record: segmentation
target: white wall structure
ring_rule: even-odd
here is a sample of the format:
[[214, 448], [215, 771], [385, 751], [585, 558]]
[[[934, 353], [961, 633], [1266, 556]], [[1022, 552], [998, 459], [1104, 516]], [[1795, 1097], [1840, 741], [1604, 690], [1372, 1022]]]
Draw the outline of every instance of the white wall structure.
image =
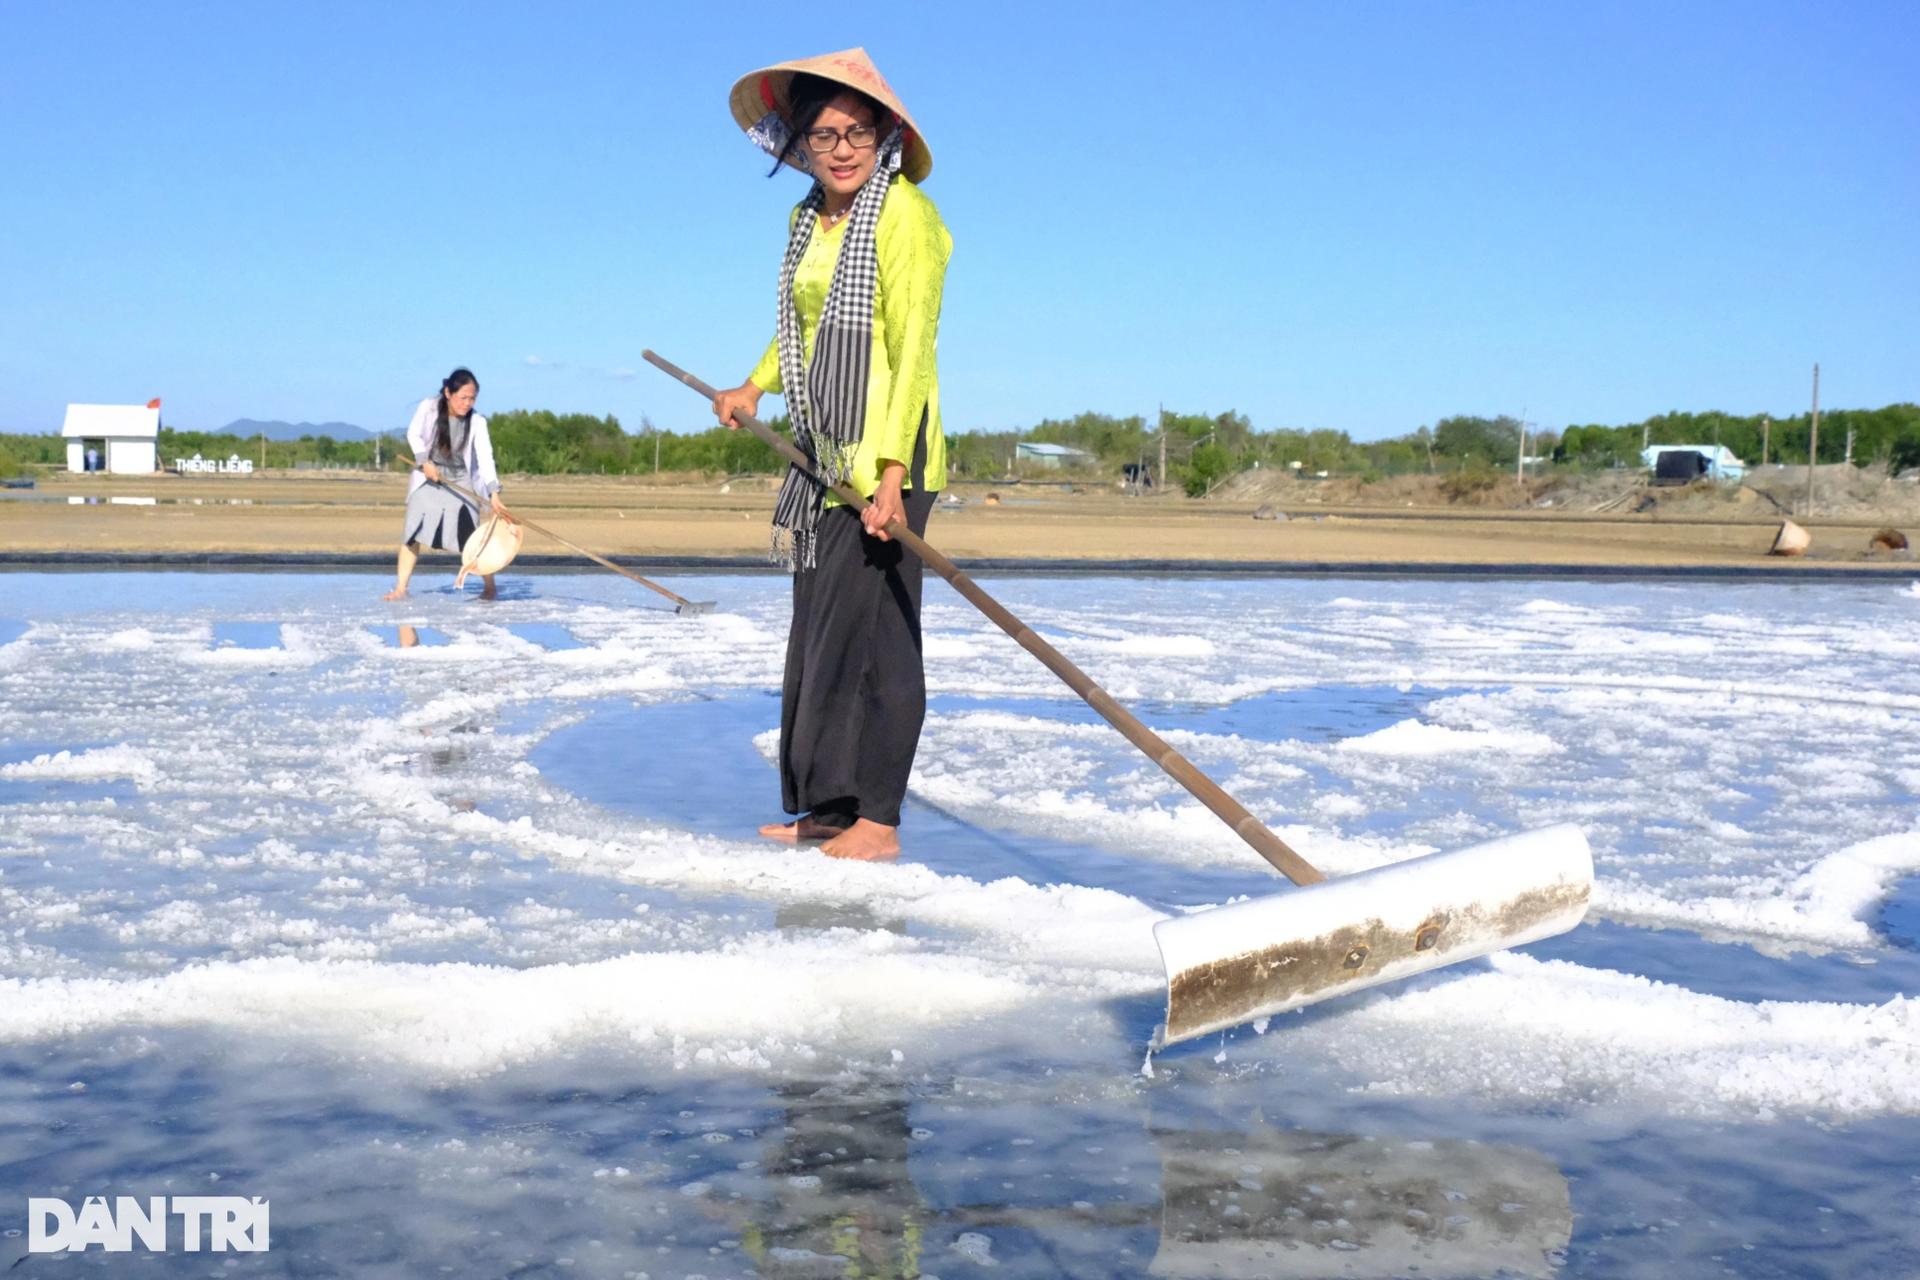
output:
[[1018, 442], [1015, 447], [1017, 460], [1036, 462], [1045, 467], [1058, 467], [1062, 465], [1088, 465], [1097, 461], [1096, 455], [1089, 451], [1062, 445], [1048, 443]]
[[69, 404], [61, 433], [67, 441], [68, 468], [70, 472], [84, 472], [86, 451], [90, 446], [99, 452], [105, 471], [112, 473], [151, 473], [157, 470], [157, 436], [160, 424], [159, 404], [157, 400], [146, 406], [125, 406]]

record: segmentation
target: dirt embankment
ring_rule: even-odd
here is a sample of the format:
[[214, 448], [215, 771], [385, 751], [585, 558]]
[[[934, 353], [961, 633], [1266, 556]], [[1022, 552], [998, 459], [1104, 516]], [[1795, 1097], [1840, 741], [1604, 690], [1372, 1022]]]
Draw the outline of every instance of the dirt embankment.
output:
[[[1313, 479], [1275, 471], [1248, 471], [1214, 489], [1211, 501], [1265, 503], [1276, 507], [1441, 508], [1494, 511], [1549, 510], [1574, 513], [1668, 516], [1707, 520], [1766, 521], [1805, 516], [1807, 509], [1807, 467], [1771, 466], [1750, 470], [1741, 483], [1656, 486], [1643, 471], [1615, 470], [1530, 476], [1523, 482], [1510, 473], [1483, 472], [1394, 476], [1369, 482], [1356, 475]], [[1846, 463], [1818, 466], [1814, 479], [1813, 513], [1822, 519], [1857, 523], [1920, 524], [1920, 479], [1891, 477], [1884, 466], [1856, 467]]]
[[[1779, 521], [1762, 491], [1796, 483], [1789, 471], [1750, 488], [1648, 490], [1624, 472], [1583, 479], [1578, 485], [1531, 478], [1524, 490], [1509, 478], [1448, 493], [1441, 477], [1401, 477], [1366, 486], [1353, 479], [1315, 483], [1279, 476], [1281, 492], [1193, 501], [1181, 495], [1137, 498], [1108, 485], [1016, 485], [955, 481], [935, 514], [929, 538], [948, 555], [997, 559], [1231, 561], [1361, 564], [1713, 566], [1763, 564]], [[304, 474], [236, 477], [50, 476], [39, 490], [0, 502], [0, 559], [47, 552], [393, 554], [404, 526], [405, 476], [353, 477]], [[678, 487], [619, 477], [507, 477], [504, 498], [515, 510], [577, 543], [608, 554], [765, 558], [776, 478], [752, 477]], [[1895, 571], [1910, 553], [1872, 551], [1869, 538], [1880, 523], [1822, 515], [1802, 520], [1814, 539], [1805, 561], [1876, 563]], [[1837, 479], [1823, 502], [1856, 501]], [[1889, 496], [1869, 486], [1859, 493], [1881, 511]], [[556, 553], [559, 547], [534, 534], [528, 551]], [[1912, 493], [1913, 485], [1892, 481], [1894, 495]], [[1288, 520], [1255, 519], [1278, 508]], [[1635, 510], [1651, 494], [1655, 510]]]

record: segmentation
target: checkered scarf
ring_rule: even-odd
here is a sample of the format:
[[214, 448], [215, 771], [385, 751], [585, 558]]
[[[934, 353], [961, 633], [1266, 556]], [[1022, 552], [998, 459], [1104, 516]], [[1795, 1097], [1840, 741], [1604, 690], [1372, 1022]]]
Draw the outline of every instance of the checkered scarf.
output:
[[[777, 339], [780, 371], [795, 443], [833, 483], [849, 482], [864, 429], [871, 350], [873, 312], [879, 272], [874, 234], [889, 184], [902, 165], [902, 140], [897, 130], [880, 143], [874, 171], [854, 200], [817, 330], [810, 366], [805, 357], [801, 323], [792, 283], [813, 234], [826, 195], [816, 180], [795, 217], [779, 278]], [[799, 467], [790, 465], [776, 504], [773, 526], [773, 560], [792, 569], [815, 566], [815, 534], [827, 488]]]

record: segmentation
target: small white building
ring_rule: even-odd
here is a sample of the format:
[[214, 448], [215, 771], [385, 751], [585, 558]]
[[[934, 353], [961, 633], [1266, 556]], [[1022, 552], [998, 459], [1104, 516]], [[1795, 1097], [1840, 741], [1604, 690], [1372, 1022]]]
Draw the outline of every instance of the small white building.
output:
[[1020, 442], [1016, 445], [1016, 460], [1034, 462], [1046, 467], [1090, 465], [1096, 461], [1096, 455], [1089, 451], [1068, 446], [1050, 443]]
[[157, 436], [160, 424], [160, 401], [156, 399], [144, 407], [71, 404], [67, 407], [62, 433], [67, 442], [67, 469], [74, 473], [97, 470], [113, 473], [151, 473], [157, 470]]

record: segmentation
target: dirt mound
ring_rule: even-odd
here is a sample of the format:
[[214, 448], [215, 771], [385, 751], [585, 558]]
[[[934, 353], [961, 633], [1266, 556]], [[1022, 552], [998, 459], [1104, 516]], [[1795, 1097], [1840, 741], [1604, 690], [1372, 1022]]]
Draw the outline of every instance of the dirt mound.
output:
[[[1271, 504], [1283, 509], [1308, 505], [1418, 508], [1551, 509], [1576, 513], [1654, 514], [1701, 519], [1771, 519], [1805, 512], [1807, 467], [1771, 466], [1750, 471], [1742, 484], [1718, 484], [1704, 480], [1683, 486], [1653, 486], [1646, 471], [1622, 469], [1586, 473], [1564, 472], [1518, 481], [1511, 473], [1488, 471], [1393, 476], [1368, 482], [1358, 475], [1303, 479], [1295, 473], [1263, 470], [1242, 472], [1214, 490], [1212, 500]], [[1831, 520], [1882, 520], [1893, 526], [1920, 524], [1920, 479], [1890, 477], [1885, 467], [1832, 464], [1816, 468], [1814, 515]]]
[[[1843, 463], [1815, 467], [1813, 494], [1814, 514], [1832, 519], [1883, 519], [1896, 524], [1920, 522], [1920, 482], [1891, 477], [1885, 465], [1859, 467]], [[1764, 494], [1791, 511], [1806, 509], [1808, 467], [1775, 465], [1749, 471], [1744, 486]]]
[[1635, 472], [1605, 472], [1592, 476], [1530, 476], [1523, 484], [1509, 472], [1481, 471], [1390, 476], [1369, 482], [1357, 475], [1332, 476], [1325, 479], [1301, 478], [1291, 473], [1262, 470], [1241, 473], [1215, 489], [1211, 499], [1235, 502], [1271, 503], [1280, 507], [1310, 505], [1381, 507], [1470, 507], [1501, 510], [1547, 507], [1578, 511], [1592, 510], [1639, 486], [1642, 478]]

